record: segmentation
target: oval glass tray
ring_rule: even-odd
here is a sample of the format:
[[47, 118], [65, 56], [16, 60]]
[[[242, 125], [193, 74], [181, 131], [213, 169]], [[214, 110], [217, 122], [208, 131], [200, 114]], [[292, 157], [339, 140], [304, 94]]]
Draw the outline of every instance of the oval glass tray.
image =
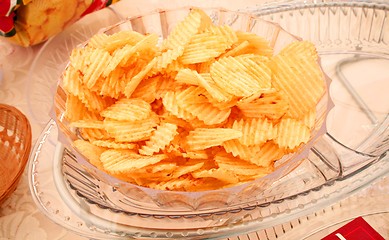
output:
[[[389, 196], [389, 177], [384, 177], [389, 169], [389, 159], [385, 158], [350, 177], [329, 182], [322, 186], [301, 192], [290, 198], [275, 200], [268, 203], [229, 212], [209, 214], [195, 214], [180, 217], [174, 215], [163, 217], [156, 215], [147, 215], [131, 212], [119, 211], [104, 207], [86, 197], [80, 188], [75, 189], [63, 178], [62, 171], [64, 165], [71, 166], [72, 157], [57, 143], [58, 131], [55, 121], [51, 120], [46, 126], [38, 140], [32, 152], [28, 167], [28, 179], [33, 198], [40, 210], [54, 222], [84, 237], [95, 239], [122, 239], [135, 238], [144, 239], [167, 238], [175, 239], [182, 238], [189, 238], [194, 239], [236, 237], [236, 239], [316, 239], [330, 233], [330, 229], [341, 225], [358, 216], [371, 217], [369, 223], [383, 234], [388, 234], [385, 226], [389, 224], [387, 200]], [[227, 218], [233, 219], [240, 215], [245, 217], [240, 221], [232, 221], [218, 227], [183, 229], [183, 224], [196, 223], [196, 218], [206, 221]], [[143, 226], [166, 225], [162, 228], [151, 228], [139, 227]], [[307, 161], [302, 164], [303, 168], [313, 164]], [[84, 180], [76, 177], [72, 183]], [[310, 182], [308, 178], [300, 181]]]
[[[116, 237], [161, 238], [205, 238], [234, 236], [245, 233], [271, 229], [279, 236], [283, 227], [279, 229], [274, 226], [279, 226], [323, 208], [340, 200], [385, 175], [389, 169], [388, 145], [389, 131], [387, 83], [389, 56], [388, 37], [388, 20], [384, 17], [388, 12], [388, 6], [384, 4], [364, 3], [356, 2], [332, 3], [304, 3], [284, 4], [275, 8], [273, 6], [250, 10], [256, 15], [277, 22], [287, 30], [306, 39], [314, 41], [318, 47], [324, 69], [332, 80], [331, 95], [336, 107], [330, 112], [327, 122], [328, 133], [312, 150], [311, 156], [289, 175], [268, 189], [264, 198], [260, 196], [255, 201], [245, 202], [239, 205], [205, 211], [165, 212], [151, 212], [124, 201], [119, 205], [111, 201], [110, 197], [99, 194], [99, 187], [113, 188], [99, 184], [78, 167], [72, 154], [62, 148], [57, 142], [57, 129], [53, 120], [47, 125], [35, 147], [29, 167], [30, 186], [35, 200], [43, 212], [56, 222], [84, 236], [96, 238]], [[82, 28], [75, 27], [47, 44], [40, 54], [50, 58], [49, 49], [55, 49], [58, 44], [69, 49], [85, 40], [94, 32], [87, 26]], [[40, 80], [43, 84], [54, 86], [62, 70], [59, 63], [67, 61], [68, 51], [55, 51], [51, 57], [57, 61], [55, 66], [43, 68], [50, 73]], [[53, 179], [55, 185], [47, 189], [47, 178]], [[36, 67], [42, 59], [38, 58]], [[67, 175], [62, 174], [65, 167]], [[36, 94], [32, 98], [42, 95]], [[53, 194], [50, 190], [61, 196]]]

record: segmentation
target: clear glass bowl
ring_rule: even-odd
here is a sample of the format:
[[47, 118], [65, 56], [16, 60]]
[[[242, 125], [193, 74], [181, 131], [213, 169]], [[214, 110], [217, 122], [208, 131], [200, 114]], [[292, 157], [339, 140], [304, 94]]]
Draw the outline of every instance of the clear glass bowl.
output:
[[[210, 211], [223, 211], [252, 202], [264, 201], [268, 197], [266, 190], [270, 188], [273, 183], [285, 176], [299, 165], [310, 153], [311, 146], [326, 132], [324, 123], [328, 112], [332, 105], [327, 90], [317, 105], [317, 117], [312, 132], [312, 136], [308, 143], [299, 149], [297, 153], [287, 156], [276, 163], [275, 171], [268, 175], [251, 182], [237, 186], [216, 190], [197, 192], [163, 191], [151, 189], [124, 182], [100, 170], [91, 164], [76, 150], [71, 146], [71, 142], [78, 137], [76, 132], [70, 126], [63, 116], [66, 99], [66, 94], [61, 87], [60, 81], [55, 98], [55, 107], [57, 123], [60, 130], [59, 141], [64, 144], [66, 152], [70, 155], [74, 155], [74, 160], [62, 170], [66, 179], [71, 179], [81, 171], [86, 175], [81, 184], [95, 186], [99, 194], [92, 198], [103, 206], [118, 210], [133, 211], [143, 214], [154, 214], [159, 213], [163, 215], [185, 215], [194, 211], [206, 213]], [[230, 25], [233, 29], [251, 32], [264, 37], [270, 42], [276, 53], [289, 43], [301, 40], [284, 30], [277, 24], [257, 18], [250, 14], [219, 9], [204, 9], [216, 25]], [[191, 8], [187, 7], [180, 9], [161, 11], [142, 16], [132, 17], [122, 22], [101, 30], [109, 35], [124, 29], [137, 31], [143, 34], [152, 33], [158, 34], [161, 38], [165, 38], [178, 22], [188, 15]], [[329, 86], [329, 80], [324, 74], [323, 81], [325, 85]]]

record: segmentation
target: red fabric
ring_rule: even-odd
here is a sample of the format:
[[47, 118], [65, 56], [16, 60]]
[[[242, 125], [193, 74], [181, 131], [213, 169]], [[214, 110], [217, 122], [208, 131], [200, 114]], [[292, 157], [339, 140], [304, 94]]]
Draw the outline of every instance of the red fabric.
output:
[[4, 34], [5, 34], [11, 31], [14, 27], [14, 22], [13, 18], [15, 14], [13, 12], [8, 16], [0, 16], [0, 31]]
[[358, 217], [349, 223], [338, 229], [329, 235], [323, 238], [322, 240], [345, 240], [343, 239], [350, 240], [384, 240], [384, 238], [374, 229], [361, 217]]
[[105, 7], [109, 1], [107, 0], [94, 0], [92, 3], [86, 10], [82, 15], [83, 16], [87, 15], [88, 14], [101, 9]]
[[6, 16], [9, 11], [11, 7], [10, 4], [10, 0], [0, 0], [0, 16]]

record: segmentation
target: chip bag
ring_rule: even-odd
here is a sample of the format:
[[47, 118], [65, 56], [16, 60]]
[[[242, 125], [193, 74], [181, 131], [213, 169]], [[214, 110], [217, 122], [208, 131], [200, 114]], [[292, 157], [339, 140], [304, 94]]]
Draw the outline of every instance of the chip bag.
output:
[[26, 47], [38, 44], [57, 34], [87, 14], [102, 9], [119, 0], [69, 0], [65, 1], [61, 0], [5, 0], [0, 2], [0, 35], [13, 43]]

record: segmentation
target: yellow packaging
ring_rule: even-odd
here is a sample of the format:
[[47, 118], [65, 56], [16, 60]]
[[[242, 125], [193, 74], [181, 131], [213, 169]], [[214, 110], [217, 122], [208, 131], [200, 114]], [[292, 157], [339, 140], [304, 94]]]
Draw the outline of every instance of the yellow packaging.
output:
[[41, 43], [45, 41], [49, 38], [57, 34], [87, 14], [101, 9], [117, 1], [113, 0], [49, 0], [25, 0], [21, 1], [11, 0], [7, 0], [0, 3], [0, 35], [10, 41], [16, 44], [27, 47]]

